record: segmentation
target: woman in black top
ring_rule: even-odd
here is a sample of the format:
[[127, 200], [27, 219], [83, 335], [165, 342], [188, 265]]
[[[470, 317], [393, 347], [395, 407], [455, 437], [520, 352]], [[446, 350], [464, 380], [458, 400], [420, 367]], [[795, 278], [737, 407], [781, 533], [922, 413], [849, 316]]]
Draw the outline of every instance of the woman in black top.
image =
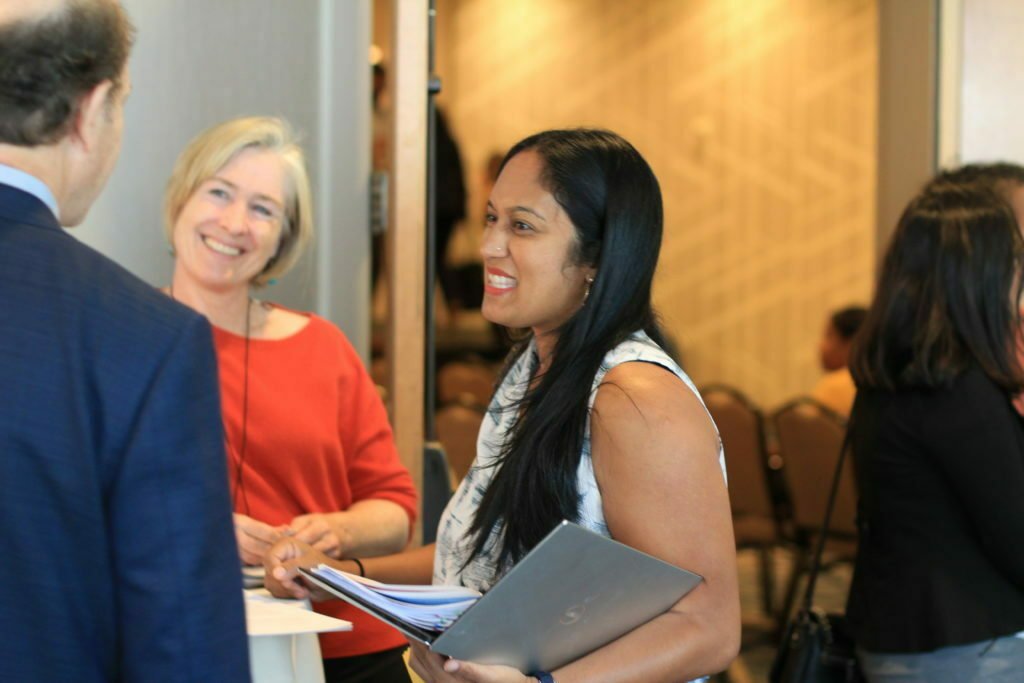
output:
[[1010, 396], [1021, 389], [1024, 378], [1015, 350], [1020, 343], [1020, 299], [1024, 243], [1010, 207], [989, 190], [968, 184], [933, 183], [911, 202], [901, 218], [884, 260], [876, 298], [854, 345], [851, 368], [858, 390], [851, 418], [851, 439], [860, 492], [858, 519], [860, 542], [847, 611], [858, 641], [862, 663], [869, 681], [1024, 681], [1024, 641], [1014, 635], [1024, 631], [1024, 423], [1012, 407]]

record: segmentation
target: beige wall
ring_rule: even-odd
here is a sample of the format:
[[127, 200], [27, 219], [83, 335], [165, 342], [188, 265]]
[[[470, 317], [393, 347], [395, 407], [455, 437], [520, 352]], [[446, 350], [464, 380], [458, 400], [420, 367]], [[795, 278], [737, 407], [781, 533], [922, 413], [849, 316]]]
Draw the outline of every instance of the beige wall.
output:
[[589, 124], [611, 128], [632, 141], [648, 159], [662, 183], [666, 207], [666, 233], [654, 298], [667, 326], [683, 348], [685, 365], [697, 382], [725, 381], [737, 386], [768, 407], [809, 389], [817, 378], [816, 343], [828, 309], [867, 300], [872, 288], [874, 258], [878, 16], [876, 0], [462, 0], [438, 0], [439, 71], [444, 79], [443, 103], [460, 142], [475, 207], [481, 206], [479, 171], [489, 153], [541, 128]]

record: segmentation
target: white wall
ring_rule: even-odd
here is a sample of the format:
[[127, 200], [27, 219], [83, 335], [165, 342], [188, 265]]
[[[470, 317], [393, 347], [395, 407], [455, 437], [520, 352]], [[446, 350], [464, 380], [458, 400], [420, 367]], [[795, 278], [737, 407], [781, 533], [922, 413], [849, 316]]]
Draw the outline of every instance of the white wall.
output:
[[156, 286], [168, 283], [172, 263], [161, 225], [162, 193], [174, 160], [187, 141], [204, 128], [232, 116], [259, 114], [285, 116], [301, 134], [314, 186], [317, 234], [312, 248], [291, 273], [260, 295], [295, 308], [316, 311], [339, 325], [366, 357], [369, 337], [369, 283], [368, 182], [370, 167], [370, 87], [368, 56], [371, 27], [370, 0], [122, 0], [139, 32], [131, 60], [133, 92], [127, 104], [124, 144], [119, 164], [85, 224], [72, 233]]
[[962, 23], [961, 96], [958, 127], [959, 133], [959, 161], [964, 162], [1003, 160], [1024, 163], [1024, 126], [1021, 122], [1021, 114], [1024, 110], [1024, 93], [1020, 86], [1020, 73], [1024, 58], [1024, 3], [1019, 0], [962, 0], [961, 19]]

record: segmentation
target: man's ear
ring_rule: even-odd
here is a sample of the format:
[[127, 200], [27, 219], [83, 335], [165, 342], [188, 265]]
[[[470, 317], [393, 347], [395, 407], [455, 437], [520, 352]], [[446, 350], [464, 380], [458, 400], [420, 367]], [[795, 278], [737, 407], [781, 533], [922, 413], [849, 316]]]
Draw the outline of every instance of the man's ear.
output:
[[109, 79], [101, 82], [81, 97], [71, 133], [71, 137], [83, 147], [84, 151], [91, 152], [97, 143], [102, 126], [109, 114], [108, 108], [113, 82]]

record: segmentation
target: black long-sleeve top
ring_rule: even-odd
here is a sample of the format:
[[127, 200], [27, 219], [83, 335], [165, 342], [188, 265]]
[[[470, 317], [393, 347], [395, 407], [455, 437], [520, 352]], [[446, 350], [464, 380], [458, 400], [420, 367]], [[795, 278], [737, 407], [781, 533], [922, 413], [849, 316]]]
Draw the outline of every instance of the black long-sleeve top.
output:
[[858, 505], [859, 547], [847, 610], [859, 645], [871, 652], [924, 652], [951, 645], [971, 643], [1024, 631], [1024, 422], [1014, 410], [1007, 394], [978, 369], [963, 373], [946, 389], [890, 392], [866, 389], [858, 393], [851, 418], [852, 440], [860, 497]]

